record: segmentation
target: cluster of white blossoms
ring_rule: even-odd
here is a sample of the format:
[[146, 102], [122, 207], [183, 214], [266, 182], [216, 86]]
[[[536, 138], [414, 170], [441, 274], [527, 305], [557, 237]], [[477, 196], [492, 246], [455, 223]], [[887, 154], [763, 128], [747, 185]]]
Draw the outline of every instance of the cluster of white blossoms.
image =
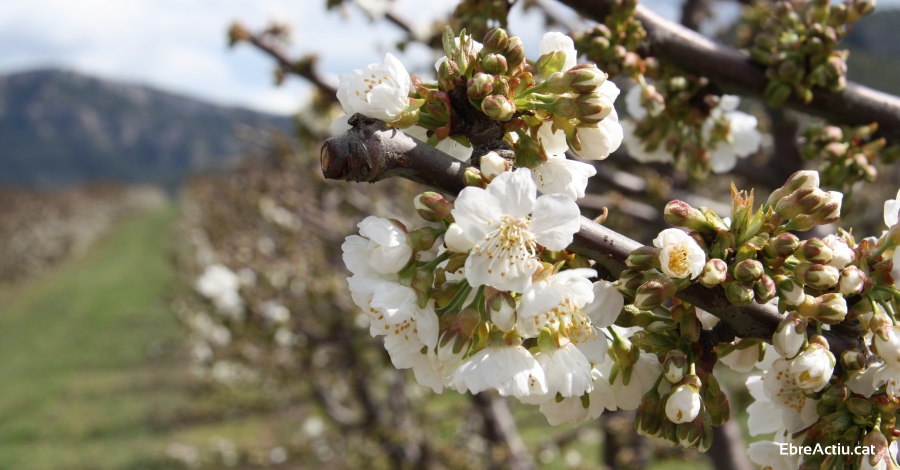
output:
[[214, 264], [206, 267], [205, 271], [197, 280], [195, 284], [196, 291], [211, 301], [220, 312], [230, 317], [240, 317], [243, 313], [244, 303], [239, 293], [240, 283], [239, 277], [228, 268], [219, 264]]
[[[763, 135], [757, 130], [758, 124], [756, 117], [736, 110], [741, 99], [733, 95], [723, 95], [712, 109], [700, 128], [702, 136], [702, 145], [708, 152], [711, 172], [719, 174], [729, 172], [736, 166], [738, 158], [744, 158], [758, 151]], [[643, 86], [632, 86], [626, 95], [625, 104], [631, 119], [623, 120], [624, 141], [630, 156], [643, 163], [657, 162], [664, 163], [675, 163], [675, 150], [667, 145], [667, 139], [651, 143], [635, 134], [638, 123], [649, 115], [648, 111], [641, 103]], [[686, 136], [694, 130], [685, 125], [682, 129]]]

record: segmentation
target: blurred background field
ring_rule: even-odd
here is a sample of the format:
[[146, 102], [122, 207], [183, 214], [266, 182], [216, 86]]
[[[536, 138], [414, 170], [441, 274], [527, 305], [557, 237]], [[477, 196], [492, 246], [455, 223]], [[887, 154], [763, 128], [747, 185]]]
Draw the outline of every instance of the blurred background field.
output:
[[[422, 188], [399, 180], [364, 186], [325, 181], [318, 169], [318, 149], [328, 124], [310, 87], [294, 82], [273, 92], [268, 58], [248, 49], [225, 53], [228, 13], [250, 20], [316, 21], [335, 30], [331, 49], [324, 31], [301, 33], [301, 49], [321, 53], [326, 71], [340, 74], [380, 59], [397, 38], [390, 26], [370, 22], [351, 2], [327, 13], [322, 2], [269, 3], [257, 11], [246, 1], [232, 12], [224, 7], [195, 31], [206, 45], [186, 49], [219, 45], [205, 60], [161, 61], [177, 76], [162, 79], [136, 65], [114, 65], [115, 53], [92, 64], [90, 51], [114, 45], [116, 34], [137, 41], [120, 30], [65, 49], [50, 47], [62, 40], [46, 28], [46, 14], [33, 10], [37, 33], [24, 34], [14, 20], [30, 10], [0, 5], [0, 38], [25, 38], [19, 54], [0, 54], [0, 322], [0, 469], [314, 468], [412, 468], [411, 461], [439, 468], [510, 468], [517, 449], [526, 451], [525, 463], [548, 469], [614, 467], [662, 469], [714, 468], [716, 461], [693, 452], [684, 453], [632, 435], [633, 414], [611, 413], [579, 427], [549, 427], [537, 409], [487, 395], [474, 399], [446, 390], [441, 396], [416, 384], [410, 371], [396, 371], [348, 296], [339, 245], [367, 213], [416, 221], [405, 204]], [[589, 216], [608, 206], [611, 224], [645, 242], [663, 225], [659, 208], [673, 196], [673, 174], [658, 166], [638, 167], [621, 152], [602, 164], [583, 211]], [[845, 43], [851, 50], [849, 78], [888, 92], [899, 93], [898, 11], [882, 1], [883, 10], [861, 21]], [[202, 294], [196, 282], [213, 266], [225, 265], [235, 276], [224, 281], [239, 298]], [[767, 193], [766, 168], [771, 152], [753, 157], [753, 166], [733, 178], [742, 186]], [[517, 11], [511, 30], [535, 44], [545, 28], [540, 12]], [[750, 397], [735, 373], [727, 382], [734, 421], [744, 423]], [[853, 220], [872, 219], [885, 195], [875, 190], [859, 197]], [[721, 204], [730, 176], [688, 189]], [[426, 75], [434, 60], [431, 50], [411, 46], [405, 53]], [[736, 2], [713, 2], [721, 31], [735, 19]], [[210, 61], [224, 62], [222, 86], [213, 75], [186, 77]], [[99, 2], [100, 9], [109, 7], [111, 23], [135, 15]], [[179, 7], [162, 4], [161, 18], [178, 17]], [[648, 3], [678, 19], [669, 1]], [[379, 38], [365, 48], [350, 47], [364, 35]], [[897, 170], [882, 169], [882, 181], [899, 181]], [[204, 9], [193, 4], [184, 15], [195, 20]], [[416, 2], [397, 2], [414, 19]], [[449, 0], [436, 5], [434, 16], [456, 5]], [[518, 429], [517, 436], [504, 435], [510, 422]], [[766, 111], [754, 103], [749, 108], [762, 116]], [[52, 9], [59, 2], [47, 1], [39, 9]], [[89, 21], [75, 14], [71, 24]]]

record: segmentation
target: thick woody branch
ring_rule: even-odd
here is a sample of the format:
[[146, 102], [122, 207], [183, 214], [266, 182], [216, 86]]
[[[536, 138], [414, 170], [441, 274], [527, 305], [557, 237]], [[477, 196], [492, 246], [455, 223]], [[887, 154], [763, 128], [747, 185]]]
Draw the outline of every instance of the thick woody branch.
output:
[[[424, 143], [408, 136], [399, 130], [388, 128], [380, 121], [356, 115], [349, 119], [354, 128], [344, 134], [327, 140], [321, 151], [321, 163], [325, 178], [370, 183], [397, 176], [424, 184], [446, 195], [457, 195], [464, 187], [463, 176], [466, 169], [472, 167]], [[694, 284], [676, 294], [678, 298], [718, 316], [737, 337], [760, 339], [770, 341], [776, 327], [783, 317], [774, 306], [754, 303], [743, 307], [734, 306], [727, 299], [723, 288], [708, 289], [698, 284]], [[638, 242], [586, 218], [582, 217], [581, 226], [568, 249], [591, 259], [616, 278], [626, 268], [625, 261], [630, 253], [643, 245]], [[824, 333], [837, 356], [846, 349], [860, 349], [858, 323], [841, 324]]]
[[[665, 19], [640, 4], [636, 8], [635, 13], [648, 34], [646, 53], [676, 66], [685, 71], [707, 77], [724, 92], [737, 94], [764, 99], [764, 94], [768, 81], [763, 67], [750, 61], [747, 55], [717, 43], [683, 26]], [[812, 101], [807, 105], [793, 96], [785, 105], [802, 112], [822, 117], [830, 121], [854, 125], [869, 124], [877, 120], [880, 133], [892, 141], [900, 141], [900, 98], [849, 81], [844, 91], [836, 93], [814, 88]], [[602, 22], [610, 12], [615, 2], [611, 0], [559, 0], [587, 17]]]

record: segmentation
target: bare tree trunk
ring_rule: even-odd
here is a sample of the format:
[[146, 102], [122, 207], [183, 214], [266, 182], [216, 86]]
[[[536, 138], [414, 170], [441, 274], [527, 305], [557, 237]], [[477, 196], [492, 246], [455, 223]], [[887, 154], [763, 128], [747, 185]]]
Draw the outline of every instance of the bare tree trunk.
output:
[[635, 419], [635, 411], [618, 411], [604, 413], [602, 417], [602, 430], [604, 434], [604, 462], [607, 467], [614, 469], [640, 470], [646, 468], [650, 458], [650, 453], [646, 438], [637, 434], [633, 426]]
[[713, 427], [714, 439], [715, 444], [707, 451], [707, 455], [711, 458], [713, 466], [716, 470], [751, 470], [751, 466], [746, 454], [746, 447], [741, 435], [740, 430], [734, 421], [727, 421], [721, 426], [717, 427]]
[[493, 393], [483, 392], [472, 396], [472, 402], [480, 409], [485, 420], [486, 436], [493, 445], [504, 445], [508, 450], [508, 458], [506, 463], [511, 470], [535, 470], [536, 466], [534, 461], [518, 432], [516, 424], [505, 398], [500, 397]]

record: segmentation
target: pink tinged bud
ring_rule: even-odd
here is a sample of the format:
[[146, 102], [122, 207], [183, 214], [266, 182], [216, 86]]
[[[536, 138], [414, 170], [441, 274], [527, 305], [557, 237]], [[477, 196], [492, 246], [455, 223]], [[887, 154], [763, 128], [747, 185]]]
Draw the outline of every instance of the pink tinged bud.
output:
[[500, 174], [510, 169], [510, 163], [495, 152], [492, 151], [481, 157], [480, 162], [480, 167], [482, 172], [487, 178], [491, 180]]
[[762, 263], [754, 259], [746, 259], [736, 264], [734, 270], [734, 275], [735, 279], [745, 282], [752, 282], [758, 280], [764, 273], [764, 269]]
[[566, 83], [571, 90], [577, 93], [588, 93], [596, 91], [607, 79], [607, 75], [601, 71], [593, 64], [578, 64], [564, 73]]
[[669, 420], [677, 424], [690, 422], [697, 418], [700, 412], [702, 405], [701, 397], [698, 390], [691, 385], [681, 385], [673, 390], [666, 402], [665, 411]]
[[509, 44], [509, 38], [507, 32], [501, 28], [493, 28], [487, 32], [483, 41], [483, 50], [490, 53], [501, 53], [505, 52]]
[[675, 283], [670, 278], [660, 278], [658, 279], [653, 279], [645, 283], [638, 288], [635, 295], [634, 305], [640, 309], [645, 310], [651, 310], [660, 306], [666, 300], [674, 296], [677, 291]]
[[814, 318], [822, 323], [831, 324], [835, 324], [839, 323], [845, 319], [848, 311], [848, 309], [845, 298], [841, 294], [833, 293], [829, 293], [815, 298], [815, 311]]
[[509, 38], [504, 55], [506, 57], [508, 68], [511, 70], [516, 68], [524, 62], [525, 58], [525, 53], [524, 46], [521, 39], [517, 36]]
[[799, 241], [797, 237], [790, 233], [783, 233], [771, 239], [770, 239], [764, 249], [765, 255], [770, 258], [784, 258], [793, 254], [797, 249], [799, 245]]
[[493, 89], [493, 76], [481, 73], [477, 73], [474, 77], [467, 82], [467, 96], [471, 99], [476, 100], [484, 98], [492, 93]]
[[840, 293], [847, 295], [853, 295], [861, 293], [864, 290], [867, 278], [863, 271], [855, 266], [850, 266], [841, 271], [840, 287], [839, 289]]
[[797, 313], [790, 313], [786, 319], [779, 324], [772, 339], [772, 343], [777, 353], [787, 359], [792, 359], [799, 353], [806, 340], [806, 332], [807, 320], [802, 318]]
[[777, 296], [777, 292], [774, 281], [772, 278], [764, 274], [760, 278], [754, 285], [757, 303], [764, 304], [769, 302]]
[[727, 277], [727, 265], [722, 259], [711, 259], [705, 265], [701, 274], [698, 279], [700, 283], [709, 288], [715, 287], [717, 285], [724, 283]]
[[516, 111], [515, 105], [504, 96], [500, 95], [490, 95], [482, 101], [481, 108], [484, 113], [489, 117], [495, 120], [503, 122], [510, 120], [514, 115]]
[[664, 210], [664, 214], [665, 220], [671, 224], [702, 232], [709, 233], [713, 230], [713, 226], [702, 213], [685, 202], [680, 200], [673, 200], [668, 203]]
[[466, 253], [475, 245], [465, 237], [463, 229], [455, 223], [452, 223], [448, 228], [446, 233], [444, 235], [444, 241], [450, 251], [461, 253]]
[[824, 206], [819, 209], [814, 216], [818, 224], [821, 225], [832, 223], [840, 219], [841, 208], [843, 195], [842, 193], [835, 191], [829, 191], [827, 195]]
[[502, 54], [487, 54], [482, 60], [482, 68], [487, 74], [498, 75], [506, 73], [508, 69], [507, 59]]
[[798, 258], [803, 259], [812, 263], [827, 264], [832, 260], [834, 254], [832, 249], [819, 239], [814, 238], [802, 242], [799, 249]]

